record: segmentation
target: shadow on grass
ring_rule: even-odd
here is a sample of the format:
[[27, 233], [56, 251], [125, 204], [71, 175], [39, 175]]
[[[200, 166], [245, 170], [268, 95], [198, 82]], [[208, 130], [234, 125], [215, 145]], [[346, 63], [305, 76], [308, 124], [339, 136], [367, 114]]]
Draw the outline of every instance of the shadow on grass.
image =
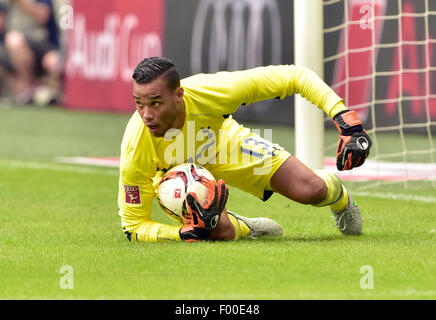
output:
[[321, 235], [317, 236], [309, 235], [305, 236], [299, 235], [292, 235], [284, 236], [282, 237], [282, 241], [293, 242], [321, 242], [332, 241], [343, 240], [344, 238], [345, 237], [339, 234], [337, 235]]
[[250, 242], [248, 241], [261, 242], [273, 242], [277, 243], [294, 242], [292, 243], [299, 242], [316, 242], [337, 241], [341, 241], [345, 239], [359, 239], [360, 237], [349, 236], [345, 236], [338, 234], [340, 235], [321, 235], [317, 236], [311, 235], [287, 235], [279, 237], [260, 237], [256, 239], [246, 238], [238, 241]]

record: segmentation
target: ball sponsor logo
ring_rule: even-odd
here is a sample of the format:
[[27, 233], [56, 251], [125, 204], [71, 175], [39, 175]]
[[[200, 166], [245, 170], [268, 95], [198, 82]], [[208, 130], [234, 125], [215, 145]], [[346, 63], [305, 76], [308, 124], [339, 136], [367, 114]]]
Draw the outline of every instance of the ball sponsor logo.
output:
[[181, 197], [181, 189], [175, 189], [174, 192], [174, 198], [176, 198], [180, 199]]

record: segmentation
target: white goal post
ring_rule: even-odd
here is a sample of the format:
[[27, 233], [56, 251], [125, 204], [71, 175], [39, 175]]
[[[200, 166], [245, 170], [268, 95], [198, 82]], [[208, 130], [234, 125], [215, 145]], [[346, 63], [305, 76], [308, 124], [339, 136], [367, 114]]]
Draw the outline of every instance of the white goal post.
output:
[[[323, 0], [294, 0], [294, 45], [295, 65], [307, 67], [316, 73], [322, 78], [324, 77], [324, 66], [323, 57], [324, 53], [323, 28]], [[319, 169], [323, 168], [324, 151], [324, 115], [322, 111], [316, 108], [309, 102], [297, 94], [295, 97], [295, 154], [298, 159], [312, 169]]]

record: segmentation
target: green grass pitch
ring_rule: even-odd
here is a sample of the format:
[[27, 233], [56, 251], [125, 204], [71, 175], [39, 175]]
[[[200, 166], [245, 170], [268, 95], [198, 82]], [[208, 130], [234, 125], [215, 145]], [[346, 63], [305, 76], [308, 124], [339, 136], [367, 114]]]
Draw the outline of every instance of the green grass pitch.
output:
[[[124, 115], [72, 112], [58, 109], [2, 108], [0, 115], [0, 299], [243, 299], [436, 299], [436, 204], [435, 189], [428, 183], [418, 181], [405, 190], [402, 184], [389, 184], [367, 189], [363, 183], [346, 183], [352, 193], [361, 206], [364, 226], [364, 235], [357, 237], [343, 237], [335, 227], [328, 209], [299, 205], [276, 194], [265, 203], [236, 189], [231, 189], [228, 208], [247, 216], [267, 216], [279, 222], [285, 228], [283, 237], [220, 243], [129, 243], [121, 231], [117, 205], [118, 171], [113, 168], [100, 168], [56, 163], [54, 159], [59, 156], [118, 156], [122, 135], [129, 116]], [[293, 152], [292, 129], [270, 126], [273, 130], [273, 139]], [[162, 222], [171, 223], [155, 202], [153, 217]], [[327, 132], [327, 140], [334, 141], [336, 132]], [[65, 276], [71, 276], [69, 286], [63, 287]], [[71, 266], [70, 272], [61, 273], [63, 266]], [[395, 200], [383, 195], [397, 195]]]

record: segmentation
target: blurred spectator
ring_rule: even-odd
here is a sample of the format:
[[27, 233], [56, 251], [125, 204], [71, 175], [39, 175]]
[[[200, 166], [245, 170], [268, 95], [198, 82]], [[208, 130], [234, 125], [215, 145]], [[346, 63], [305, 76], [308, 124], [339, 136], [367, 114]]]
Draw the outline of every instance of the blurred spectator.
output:
[[0, 97], [4, 96], [5, 90], [5, 79], [3, 79], [2, 74], [3, 76], [2, 67], [4, 58], [6, 55], [6, 49], [4, 43], [6, 28], [6, 22], [7, 8], [6, 4], [4, 0], [1, 0], [0, 3]]
[[[46, 103], [56, 99], [59, 90], [60, 60], [59, 50], [60, 46], [59, 36], [53, 4], [51, 0], [6, 0], [5, 5], [6, 27], [2, 49], [0, 49], [0, 77], [12, 96], [13, 101], [22, 104], [31, 103], [38, 89], [45, 88], [50, 88]], [[45, 86], [41, 87], [41, 78], [45, 74]]]

